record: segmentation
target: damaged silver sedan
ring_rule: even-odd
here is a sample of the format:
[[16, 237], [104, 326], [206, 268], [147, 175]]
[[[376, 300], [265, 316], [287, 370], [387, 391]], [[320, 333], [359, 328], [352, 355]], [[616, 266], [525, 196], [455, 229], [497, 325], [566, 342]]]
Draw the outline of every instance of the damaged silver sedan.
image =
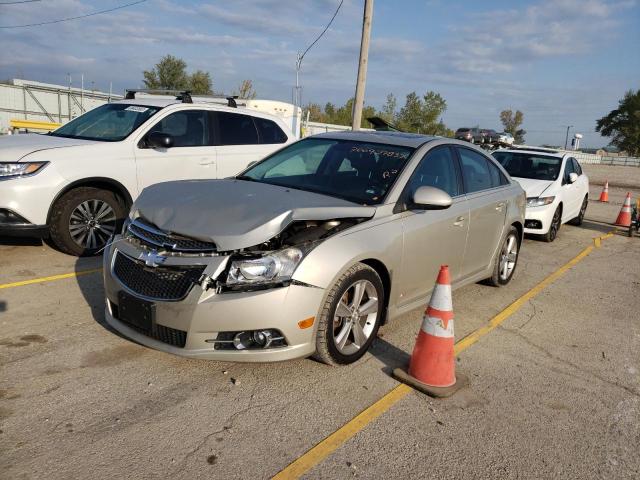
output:
[[424, 305], [441, 264], [449, 264], [454, 288], [483, 279], [496, 286], [507, 284], [515, 272], [522, 235], [525, 204], [524, 192], [492, 158], [464, 142], [444, 138], [387, 132], [363, 133], [343, 132], [310, 137], [280, 150], [232, 179], [168, 182], [146, 188], [135, 203], [120, 235], [116, 235], [104, 254], [106, 321], [120, 333], [142, 344], [177, 355], [226, 361], [277, 361], [310, 356], [332, 365], [355, 362], [367, 351], [382, 323]]

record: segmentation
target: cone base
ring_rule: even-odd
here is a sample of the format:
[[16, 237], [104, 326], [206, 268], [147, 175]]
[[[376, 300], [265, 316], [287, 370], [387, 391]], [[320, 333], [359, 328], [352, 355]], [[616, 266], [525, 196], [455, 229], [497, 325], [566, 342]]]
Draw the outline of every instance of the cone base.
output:
[[399, 368], [393, 369], [393, 376], [400, 381], [410, 386], [415, 389], [424, 393], [432, 397], [441, 398], [449, 397], [469, 383], [468, 379], [465, 375], [459, 374], [456, 375], [456, 382], [452, 385], [448, 387], [439, 387], [426, 384], [409, 375], [405, 369]]

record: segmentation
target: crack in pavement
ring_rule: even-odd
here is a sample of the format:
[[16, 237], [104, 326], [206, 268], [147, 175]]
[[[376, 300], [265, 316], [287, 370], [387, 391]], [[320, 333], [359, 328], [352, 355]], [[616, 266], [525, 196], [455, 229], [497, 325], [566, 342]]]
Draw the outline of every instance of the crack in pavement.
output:
[[594, 372], [586, 370], [579, 366], [567, 360], [554, 355], [539, 345], [529, 339], [520, 332], [516, 330], [505, 327], [501, 325], [497, 327], [503, 331], [510, 333], [522, 339], [529, 345], [541, 352], [547, 357], [560, 363], [568, 365], [573, 368], [586, 375], [597, 379], [604, 383], [620, 388], [632, 395], [640, 398], [640, 394], [631, 388], [613, 381], [606, 379]]

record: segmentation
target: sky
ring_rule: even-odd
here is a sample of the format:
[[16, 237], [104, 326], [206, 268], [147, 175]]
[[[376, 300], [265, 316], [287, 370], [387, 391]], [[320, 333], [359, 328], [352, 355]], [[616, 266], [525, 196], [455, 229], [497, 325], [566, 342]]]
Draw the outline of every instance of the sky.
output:
[[[523, 111], [527, 144], [564, 144], [566, 125], [574, 125], [570, 133], [583, 133], [582, 147], [602, 147], [608, 141], [594, 131], [596, 120], [614, 108], [627, 89], [640, 89], [640, 0], [523, 0], [497, 1], [415, 0], [375, 0], [365, 102], [380, 109], [388, 93], [394, 93], [401, 107], [408, 92], [436, 91], [446, 99], [448, 108], [442, 119], [451, 128], [475, 126], [500, 130], [499, 111], [509, 108]], [[152, 67], [163, 55], [172, 54], [186, 60], [189, 70], [203, 69], [211, 73], [216, 91], [230, 93], [244, 79], [252, 79], [259, 98], [292, 101], [297, 52], [304, 51], [324, 28], [339, 4], [339, 0], [242, 0], [210, 1], [148, 0], [134, 6], [86, 18], [47, 25], [18, 28], [0, 28], [0, 79], [19, 78], [66, 85], [69, 72], [75, 87], [84, 73], [85, 86], [107, 91], [111, 82], [114, 92], [142, 85], [142, 71]], [[300, 74], [303, 102], [343, 104], [355, 91], [364, 0], [345, 0], [333, 25], [303, 59]], [[7, 5], [8, 0], [0, 0], [0, 27], [38, 23], [76, 16], [123, 5], [134, 0], [43, 0]]]

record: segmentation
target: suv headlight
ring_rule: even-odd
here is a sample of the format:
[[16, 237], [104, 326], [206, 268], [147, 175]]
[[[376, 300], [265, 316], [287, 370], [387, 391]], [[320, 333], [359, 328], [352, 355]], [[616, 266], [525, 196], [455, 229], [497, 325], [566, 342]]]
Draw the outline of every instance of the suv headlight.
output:
[[260, 257], [254, 258], [237, 258], [233, 260], [229, 269], [226, 280], [225, 285], [230, 287], [253, 286], [266, 286], [281, 283], [290, 280], [295, 270], [305, 256], [301, 249], [292, 247], [279, 251], [270, 253]]
[[548, 197], [528, 197], [527, 200], [527, 207], [537, 207], [552, 204], [556, 196], [550, 196]]
[[49, 162], [0, 162], [0, 179], [26, 176], [35, 174], [43, 168]]

